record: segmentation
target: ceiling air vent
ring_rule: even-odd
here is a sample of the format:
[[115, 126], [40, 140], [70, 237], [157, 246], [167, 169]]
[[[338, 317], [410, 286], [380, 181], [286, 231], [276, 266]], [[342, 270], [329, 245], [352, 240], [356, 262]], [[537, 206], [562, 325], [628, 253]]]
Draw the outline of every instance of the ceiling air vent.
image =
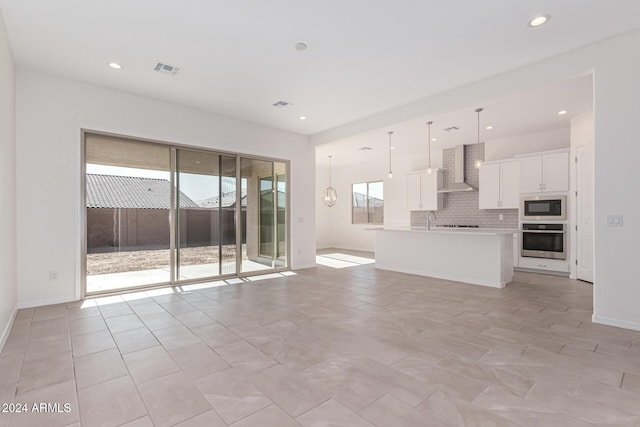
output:
[[450, 127], [443, 129], [446, 133], [447, 132], [458, 131], [460, 129], [456, 126], [452, 126]]
[[288, 107], [293, 104], [285, 101], [280, 100], [282, 101], [278, 101], [273, 104], [271, 104], [275, 107], [283, 109]]
[[360, 151], [371, 151], [372, 149], [373, 148], [366, 146], [364, 146], [357, 149]]
[[174, 76], [179, 72], [179, 68], [166, 64], [158, 62], [154, 70], [155, 71], [164, 74], [172, 76]]

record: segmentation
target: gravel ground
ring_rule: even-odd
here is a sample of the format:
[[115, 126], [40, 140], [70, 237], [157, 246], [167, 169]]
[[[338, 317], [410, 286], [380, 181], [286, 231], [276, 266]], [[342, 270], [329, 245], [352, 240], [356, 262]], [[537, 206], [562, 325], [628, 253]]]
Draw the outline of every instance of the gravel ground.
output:
[[[169, 269], [170, 257], [170, 249], [164, 249], [162, 250], [147, 250], [103, 253], [87, 254], [87, 275], [95, 275], [113, 273], [158, 269]], [[180, 250], [181, 265], [193, 265], [213, 263], [219, 262], [218, 251], [218, 246], [203, 246], [199, 247], [184, 248]], [[222, 246], [223, 258], [230, 259], [235, 259], [235, 245]], [[247, 257], [243, 252], [243, 260]]]

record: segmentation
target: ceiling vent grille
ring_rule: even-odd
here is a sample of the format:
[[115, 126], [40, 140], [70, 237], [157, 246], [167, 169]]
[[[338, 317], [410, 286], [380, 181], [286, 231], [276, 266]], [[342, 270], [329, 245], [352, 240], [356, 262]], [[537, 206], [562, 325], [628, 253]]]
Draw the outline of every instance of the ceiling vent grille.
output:
[[273, 104], [272, 105], [277, 108], [283, 109], [288, 107], [292, 105], [291, 103], [285, 101], [279, 100], [281, 101], [278, 101]]
[[460, 128], [456, 126], [452, 126], [450, 127], [443, 129], [446, 133], [447, 132], [458, 131], [459, 129]]
[[366, 146], [364, 146], [357, 149], [360, 151], [371, 151], [372, 149], [373, 148]]
[[154, 70], [155, 71], [164, 74], [172, 76], [174, 76], [179, 72], [179, 68], [166, 64], [158, 62]]

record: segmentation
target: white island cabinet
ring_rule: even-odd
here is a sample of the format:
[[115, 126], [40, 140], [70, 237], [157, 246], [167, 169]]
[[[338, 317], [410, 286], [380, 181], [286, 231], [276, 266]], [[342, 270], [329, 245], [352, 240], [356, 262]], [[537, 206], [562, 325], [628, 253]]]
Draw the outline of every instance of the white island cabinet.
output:
[[472, 284], [502, 288], [512, 280], [513, 272], [513, 230], [465, 229], [433, 229], [429, 230], [416, 228], [382, 228], [376, 230], [375, 255], [375, 267], [380, 269], [432, 277]]

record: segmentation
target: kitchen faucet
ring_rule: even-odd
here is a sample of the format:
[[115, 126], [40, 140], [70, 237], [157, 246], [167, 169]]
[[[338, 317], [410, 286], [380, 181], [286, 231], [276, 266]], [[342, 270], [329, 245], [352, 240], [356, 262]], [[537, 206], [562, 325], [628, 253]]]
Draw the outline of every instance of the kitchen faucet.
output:
[[427, 230], [430, 230], [431, 222], [431, 217], [433, 214], [433, 219], [435, 220], [437, 219], [436, 215], [434, 211], [430, 210], [427, 216]]

